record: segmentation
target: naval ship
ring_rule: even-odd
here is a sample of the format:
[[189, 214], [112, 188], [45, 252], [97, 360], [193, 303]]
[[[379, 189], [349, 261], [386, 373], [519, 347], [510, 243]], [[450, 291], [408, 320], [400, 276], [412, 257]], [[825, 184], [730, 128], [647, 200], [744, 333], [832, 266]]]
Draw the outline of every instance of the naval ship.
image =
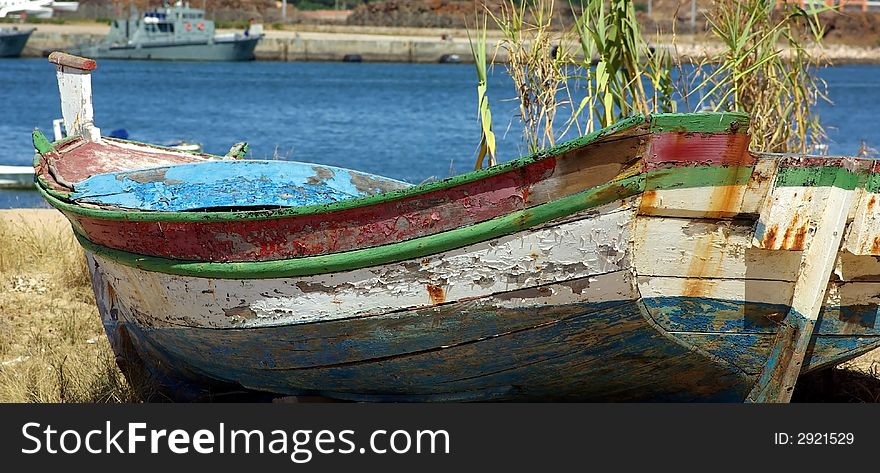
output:
[[206, 19], [203, 11], [179, 2], [173, 6], [166, 5], [141, 15], [134, 10], [129, 19], [114, 19], [107, 37], [97, 44], [79, 45], [68, 52], [73, 54], [92, 58], [197, 61], [244, 61], [254, 59], [255, 46], [263, 36], [262, 26], [252, 24], [244, 33], [215, 34], [214, 21]]
[[0, 57], [16, 57], [20, 56], [23, 49], [34, 29], [21, 30], [16, 27], [12, 27], [10, 28], [0, 28]]

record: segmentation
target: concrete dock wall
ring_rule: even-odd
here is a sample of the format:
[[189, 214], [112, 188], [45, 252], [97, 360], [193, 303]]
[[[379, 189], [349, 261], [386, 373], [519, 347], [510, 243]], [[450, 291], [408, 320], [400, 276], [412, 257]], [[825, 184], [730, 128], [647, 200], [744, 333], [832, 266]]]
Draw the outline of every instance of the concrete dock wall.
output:
[[[444, 55], [457, 54], [463, 63], [472, 61], [470, 47], [466, 39], [445, 40], [438, 37], [398, 36], [330, 33], [277, 31], [268, 31], [265, 38], [257, 45], [256, 54], [257, 60], [278, 61], [341, 61], [347, 55], [360, 55], [363, 61], [378, 62], [396, 62], [437, 63]], [[54, 31], [44, 31], [38, 26], [23, 52], [24, 56], [36, 57], [43, 56], [49, 51], [66, 49], [78, 44], [100, 41], [106, 33], [75, 31], [70, 32]]]
[[295, 61], [340, 61], [347, 55], [359, 55], [364, 61], [385, 62], [402, 62], [437, 63], [443, 55], [458, 54], [462, 61], [469, 61], [471, 54], [468, 42], [437, 40], [427, 38], [405, 38], [389, 36], [378, 36], [304, 33], [291, 36], [268, 35], [257, 47], [256, 54], [258, 60]]
[[[470, 47], [465, 33], [456, 31], [456, 39], [441, 39], [441, 30], [347, 27], [341, 31], [316, 31], [266, 30], [266, 36], [257, 47], [256, 56], [258, 60], [277, 61], [340, 61], [347, 55], [360, 55], [363, 61], [388, 62], [437, 63], [443, 55], [457, 54], [462, 62], [472, 62]], [[37, 27], [23, 52], [25, 56], [37, 57], [45, 55], [47, 51], [64, 49], [86, 42], [95, 42], [105, 38], [110, 26], [101, 24], [37, 24], [33, 25], [17, 25], [24, 28]], [[880, 63], [880, 47], [868, 47], [834, 44], [828, 44], [816, 53], [836, 64], [857, 63]], [[718, 52], [720, 45], [706, 42], [699, 38], [678, 37], [678, 43], [672, 52], [684, 61], [699, 60], [707, 55]], [[493, 56], [496, 63], [506, 63], [506, 57], [501, 50]], [[490, 57], [495, 51], [496, 39], [490, 39]], [[669, 47], [665, 43], [657, 47]]]

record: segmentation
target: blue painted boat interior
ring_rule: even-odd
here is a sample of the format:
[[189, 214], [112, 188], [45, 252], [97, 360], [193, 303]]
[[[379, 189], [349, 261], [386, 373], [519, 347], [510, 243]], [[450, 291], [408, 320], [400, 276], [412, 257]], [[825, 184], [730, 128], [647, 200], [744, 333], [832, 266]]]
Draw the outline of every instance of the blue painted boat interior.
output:
[[221, 209], [242, 209], [292, 207], [341, 201], [409, 187], [408, 183], [370, 174], [336, 167], [289, 161], [220, 160], [96, 175], [76, 184], [72, 199], [79, 202], [130, 209], [157, 211], [191, 211]]

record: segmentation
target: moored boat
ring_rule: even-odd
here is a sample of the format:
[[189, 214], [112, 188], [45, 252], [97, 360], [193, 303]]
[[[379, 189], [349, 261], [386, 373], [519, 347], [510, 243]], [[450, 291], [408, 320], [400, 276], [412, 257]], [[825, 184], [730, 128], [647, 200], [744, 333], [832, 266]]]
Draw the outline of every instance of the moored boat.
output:
[[20, 166], [0, 165], [0, 189], [34, 189], [34, 172], [32, 166]]
[[241, 390], [278, 395], [316, 395], [355, 400], [576, 400], [787, 401], [799, 374], [829, 367], [880, 346], [880, 263], [879, 165], [873, 160], [750, 153], [747, 115], [732, 113], [663, 114], [633, 117], [603, 130], [511, 162], [437, 182], [415, 186], [351, 170], [301, 163], [241, 160], [180, 151], [104, 138], [94, 123], [89, 80], [95, 61], [55, 53], [67, 139], [52, 143], [35, 131], [37, 186], [49, 203], [65, 213], [86, 252], [100, 314], [113, 347], [129, 367], [139, 367], [176, 399], [198, 399]]
[[0, 28], [0, 58], [5, 57], [16, 57], [20, 56], [28, 40], [35, 28], [21, 30], [17, 27]]
[[263, 36], [261, 25], [252, 25], [243, 33], [216, 34], [214, 21], [205, 18], [204, 10], [189, 7], [188, 3], [178, 2], [173, 6], [166, 5], [144, 13], [133, 12], [128, 19], [121, 18], [113, 21], [107, 37], [99, 43], [80, 45], [71, 49], [70, 53], [96, 58], [183, 61], [246, 61], [254, 59], [254, 50]]

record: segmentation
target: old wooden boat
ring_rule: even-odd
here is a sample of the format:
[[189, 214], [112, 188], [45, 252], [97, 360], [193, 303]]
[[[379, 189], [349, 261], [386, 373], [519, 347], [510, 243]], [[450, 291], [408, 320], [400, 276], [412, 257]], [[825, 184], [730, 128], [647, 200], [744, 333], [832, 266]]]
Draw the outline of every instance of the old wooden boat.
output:
[[874, 160], [755, 154], [749, 151], [748, 116], [731, 113], [669, 114], [630, 118], [604, 130], [515, 161], [418, 187], [345, 169], [297, 163], [236, 160], [105, 138], [94, 125], [89, 77], [94, 61], [54, 53], [49, 60], [57, 65], [65, 124], [72, 137], [52, 143], [35, 132], [37, 182], [46, 200], [67, 216], [87, 255], [98, 305], [112, 346], [129, 365], [142, 367], [175, 398], [194, 399], [239, 390], [286, 395], [316, 395], [355, 400], [559, 400], [788, 401], [799, 373], [830, 367], [880, 345], [880, 204], [880, 167]]

